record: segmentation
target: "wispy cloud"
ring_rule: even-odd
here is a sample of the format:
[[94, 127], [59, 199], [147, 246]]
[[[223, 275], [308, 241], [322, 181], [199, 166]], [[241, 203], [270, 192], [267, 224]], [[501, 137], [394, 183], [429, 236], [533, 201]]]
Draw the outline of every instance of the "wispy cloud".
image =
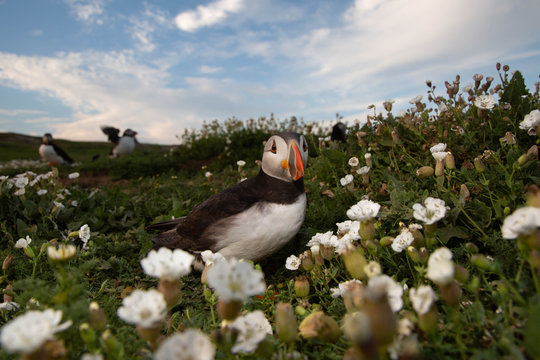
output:
[[64, 0], [71, 9], [78, 19], [86, 23], [95, 23], [99, 25], [103, 23], [103, 21], [100, 16], [104, 14], [104, 0]]
[[14, 117], [18, 116], [33, 115], [43, 114], [46, 112], [38, 110], [18, 109], [0, 109], [0, 115]]
[[194, 32], [200, 28], [217, 24], [227, 18], [230, 14], [239, 12], [244, 7], [243, 0], [218, 0], [207, 5], [199, 5], [196, 9], [183, 12], [177, 15], [175, 19], [175, 23], [179, 29], [189, 32]]
[[222, 71], [222, 67], [217, 67], [211, 66], [203, 65], [199, 67], [199, 72], [203, 74], [214, 74], [219, 72]]
[[44, 31], [41, 29], [36, 29], [29, 32], [29, 33], [31, 36], [40, 37], [44, 35]]
[[156, 49], [156, 44], [154, 41], [154, 34], [164, 29], [172, 28], [172, 22], [168, 13], [157, 8], [152, 8], [147, 4], [144, 11], [140, 14], [136, 16], [131, 16], [128, 18], [129, 26], [128, 31], [136, 42], [137, 49], [144, 52], [151, 52]]

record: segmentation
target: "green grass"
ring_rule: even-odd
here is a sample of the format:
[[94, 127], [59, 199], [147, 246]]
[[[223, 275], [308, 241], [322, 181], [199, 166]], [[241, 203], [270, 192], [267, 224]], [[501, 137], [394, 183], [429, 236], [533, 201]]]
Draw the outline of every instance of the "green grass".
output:
[[[373, 113], [370, 125], [350, 129], [347, 144], [319, 143], [319, 134], [306, 133], [311, 154], [304, 178], [308, 201], [305, 221], [298, 235], [276, 254], [258, 264], [265, 275], [267, 293], [243, 304], [243, 311], [262, 310], [272, 325], [278, 302], [292, 303], [298, 323], [318, 309], [340, 322], [349, 311], [343, 298], [333, 298], [331, 289], [352, 278], [342, 256], [335, 255], [310, 270], [289, 271], [284, 268], [286, 257], [307, 251], [306, 244], [315, 234], [338, 230], [335, 224], [347, 220], [346, 211], [365, 196], [382, 206], [375, 222], [375, 240], [365, 238], [355, 244], [367, 260], [380, 263], [383, 273], [409, 288], [430, 285], [439, 296], [434, 309], [438, 323], [435, 331], [424, 328], [406, 290], [403, 296], [403, 309], [392, 318], [413, 323], [411, 334], [395, 333], [396, 344], [407, 344], [398, 351], [402, 356], [432, 358], [539, 358], [540, 352], [537, 340], [540, 335], [540, 293], [538, 244], [525, 237], [516, 240], [502, 239], [501, 227], [505, 219], [518, 208], [540, 204], [533, 185], [540, 184], [540, 168], [534, 149], [540, 139], [519, 128], [519, 124], [533, 109], [539, 109], [538, 94], [527, 91], [518, 71], [512, 78], [503, 71], [497, 105], [483, 117], [467, 94], [443, 96], [429, 89], [431, 95], [450, 110], [440, 115], [434, 103], [421, 102], [422, 109], [399, 118], [392, 113]], [[5, 180], [0, 185], [0, 258], [15, 257], [10, 266], [4, 266], [0, 284], [22, 308], [14, 312], [1, 311], [1, 325], [23, 314], [26, 307], [40, 309], [51, 308], [63, 311], [64, 318], [74, 324], [56, 337], [64, 340], [69, 359], [78, 359], [86, 352], [104, 353], [107, 358], [131, 359], [150, 358], [153, 348], [139, 337], [135, 327], [120, 320], [116, 313], [124, 298], [135, 289], [155, 288], [159, 282], [143, 273], [140, 262], [152, 247], [151, 236], [144, 228], [154, 222], [186, 215], [194, 206], [245, 177], [253, 176], [260, 170], [255, 163], [262, 153], [262, 141], [289, 125], [265, 118], [243, 123], [234, 118], [222, 123], [205, 124], [197, 134], [187, 135], [173, 151], [161, 146], [143, 146], [126, 158], [108, 159], [108, 143], [58, 142], [80, 165], [61, 168], [51, 183], [45, 180], [27, 188], [25, 195], [17, 196]], [[427, 264], [407, 251], [397, 253], [385, 243], [385, 237], [397, 237], [401, 227], [420, 222], [414, 218], [412, 207], [429, 196], [444, 200], [449, 210], [437, 224], [433, 237], [423, 228], [427, 249], [417, 243], [411, 251], [432, 253], [436, 248], [447, 247], [453, 254], [452, 261], [467, 270], [468, 277], [451, 281], [461, 293], [458, 303], [453, 305], [447, 291], [426, 277]], [[197, 271], [182, 279], [181, 295], [160, 332], [167, 337], [182, 328], [197, 327], [214, 339], [226, 335], [214, 313], [215, 296], [201, 283]], [[280, 341], [276, 334], [263, 343], [282, 355], [295, 350], [311, 359], [341, 359], [355, 344], [342, 333], [334, 343], [300, 336], [290, 346]], [[95, 330], [96, 340], [83, 339], [78, 326], [91, 321], [88, 306], [95, 300], [106, 313], [108, 328], [120, 345], [113, 348], [100, 338], [104, 330]], [[455, 169], [445, 169], [441, 176], [417, 177], [416, 169], [436, 164], [428, 148], [438, 143], [446, 143], [456, 159]], [[367, 184], [355, 173], [353, 188], [342, 187], [339, 180], [352, 171], [347, 161], [354, 156], [364, 165], [364, 155], [370, 152], [373, 163]], [[48, 261], [44, 247], [60, 242], [78, 245], [78, 253], [63, 267]], [[22, 149], [0, 137], [2, 161], [37, 157], [37, 143]], [[227, 342], [218, 342], [217, 358], [271, 358], [262, 349], [256, 354], [230, 355]], [[68, 235], [87, 223], [92, 232], [88, 250], [81, 250], [81, 241]], [[294, 285], [296, 276], [305, 274], [310, 284], [310, 294], [305, 298], [296, 297]], [[387, 352], [371, 327], [369, 340], [355, 346], [365, 350], [368, 343], [378, 348], [383, 359]], [[31, 236], [34, 259], [14, 246], [19, 237]], [[508, 131], [515, 135], [515, 144], [500, 142]], [[13, 176], [26, 169], [4, 169], [2, 173]], [[246, 167], [239, 173], [236, 160], [246, 160]], [[79, 179], [68, 180], [68, 173], [80, 172]], [[372, 314], [365, 303], [355, 310]], [[16, 357], [0, 350], [0, 359]], [[474, 166], [480, 158], [485, 166], [483, 170]], [[486, 91], [472, 88], [474, 97]], [[46, 195], [37, 195], [37, 189], [47, 189]], [[92, 162], [93, 154], [104, 154]], [[211, 178], [204, 177], [207, 170], [213, 174]], [[60, 210], [54, 201], [65, 204]], [[523, 158], [532, 146], [532, 154]]]

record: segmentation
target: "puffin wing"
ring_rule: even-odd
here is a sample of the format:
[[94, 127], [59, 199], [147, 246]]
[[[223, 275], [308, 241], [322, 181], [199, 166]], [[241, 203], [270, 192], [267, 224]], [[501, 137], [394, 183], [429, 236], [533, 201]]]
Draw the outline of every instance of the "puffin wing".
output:
[[62, 149], [55, 144], [56, 143], [51, 143], [51, 144], [53, 147], [54, 151], [68, 163], [72, 163], [74, 162], [72, 158]]
[[120, 138], [119, 137], [120, 130], [116, 128], [109, 126], [101, 126], [101, 129], [104, 134], [108, 136], [108, 140], [114, 144], [118, 144]]
[[215, 242], [213, 238], [204, 236], [207, 229], [212, 225], [220, 221], [246, 210], [255, 204], [259, 199], [256, 191], [254, 191], [255, 178], [250, 178], [240, 183], [236, 184], [220, 193], [211, 197], [197, 206], [186, 217], [166, 221], [148, 226], [147, 229], [153, 230], [166, 230], [166, 231], [155, 235], [152, 239], [156, 247], [180, 248], [187, 251], [198, 252], [209, 249], [213, 249]]

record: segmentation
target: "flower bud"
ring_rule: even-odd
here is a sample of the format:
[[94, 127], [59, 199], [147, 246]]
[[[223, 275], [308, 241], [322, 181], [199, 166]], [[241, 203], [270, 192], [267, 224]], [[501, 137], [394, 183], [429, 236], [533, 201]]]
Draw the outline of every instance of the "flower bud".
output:
[[299, 330], [301, 336], [305, 338], [317, 338], [320, 340], [327, 342], [334, 342], [338, 340], [341, 334], [338, 323], [331, 317], [325, 314], [321, 311], [315, 311], [309, 315], [300, 323]]
[[434, 170], [433, 167], [429, 166], [424, 166], [418, 169], [417, 169], [416, 173], [419, 178], [426, 178], [430, 177], [434, 174]]
[[485, 165], [481, 159], [482, 158], [476, 157], [474, 160], [474, 165], [476, 169], [478, 172], [482, 172], [485, 171]]
[[352, 277], [356, 279], [363, 279], [365, 276], [364, 267], [368, 264], [360, 248], [352, 247], [346, 251], [342, 256], [345, 266], [347, 270]]
[[467, 269], [462, 266], [458, 264], [454, 264], [454, 276], [456, 280], [462, 284], [463, 284], [467, 281], [469, 277], [469, 273]]
[[529, 185], [528, 192], [526, 198], [526, 202], [527, 206], [536, 207], [540, 207], [540, 189], [539, 187], [535, 185], [531, 185], [530, 187]]
[[296, 296], [300, 298], [304, 298], [308, 296], [310, 291], [310, 286], [309, 281], [305, 276], [301, 275], [301, 276], [296, 277], [294, 286], [295, 290]]
[[457, 283], [453, 281], [445, 285], [441, 286], [440, 287], [441, 297], [445, 300], [448, 305], [453, 306], [457, 306], [459, 303], [460, 298], [462, 293], [461, 289], [457, 284]]
[[437, 306], [433, 303], [432, 305], [427, 313], [422, 314], [418, 314], [418, 324], [420, 329], [427, 333], [431, 333], [435, 330], [437, 326], [438, 316]]
[[425, 263], [428, 259], [429, 258], [429, 254], [426, 248], [424, 247], [423, 247], [419, 249], [419, 254], [421, 263]]
[[158, 291], [162, 293], [168, 307], [169, 308], [173, 307], [177, 303], [180, 293], [180, 283], [178, 279], [172, 280], [168, 280], [164, 278], [161, 278], [158, 285]]
[[362, 310], [364, 314], [368, 316], [371, 332], [376, 342], [379, 347], [388, 345], [392, 343], [397, 329], [397, 319], [389, 304], [387, 296], [386, 295], [381, 298], [375, 299], [366, 299], [364, 306]]
[[82, 323], [79, 328], [80, 333], [83, 340], [87, 346], [87, 347], [91, 348], [94, 344], [96, 340], [96, 334], [94, 330], [92, 329], [88, 323]]
[[97, 302], [91, 302], [90, 306], [89, 307], [89, 311], [90, 323], [93, 329], [97, 331], [101, 331], [105, 329], [107, 321], [104, 313]]
[[382, 247], [386, 247], [391, 246], [394, 240], [394, 237], [390, 236], [385, 236], [380, 239], [379, 243]]
[[466, 184], [461, 184], [460, 189], [460, 197], [465, 200], [469, 198], [470, 196], [470, 192]]
[[362, 312], [353, 312], [345, 315], [343, 319], [342, 329], [344, 334], [347, 339], [357, 346], [361, 346], [366, 343], [372, 338], [370, 325], [370, 321], [369, 317]]
[[540, 252], [535, 250], [532, 250], [530, 254], [530, 260], [532, 267], [534, 267], [539, 275], [540, 273]]
[[123, 353], [123, 349], [122, 345], [115, 336], [111, 333], [110, 329], [106, 329], [103, 333], [101, 337], [103, 344], [105, 352], [108, 355], [107, 358], [119, 358], [120, 354]]
[[361, 236], [362, 240], [370, 240], [374, 239], [376, 232], [376, 230], [372, 220], [367, 220], [365, 221], [361, 221], [360, 224], [359, 235]]
[[445, 164], [446, 168], [450, 169], [451, 170], [455, 169], [455, 159], [452, 153], [450, 152], [448, 152], [445, 159]]
[[485, 256], [481, 254], [475, 254], [471, 256], [470, 260], [472, 264], [480, 269], [487, 271], [491, 270], [491, 261]]
[[[537, 145], [533, 145], [527, 152], [528, 157], [534, 159], [538, 159], [538, 147]], [[537, 130], [537, 133], [540, 134], [540, 131]]]
[[415, 247], [411, 246], [408, 246], [406, 250], [407, 254], [411, 260], [415, 263], [419, 263], [421, 262], [419, 252]]
[[468, 254], [477, 254], [479, 252], [479, 248], [474, 244], [470, 242], [469, 242], [465, 244], [465, 246], [466, 250], [470, 253]]
[[242, 302], [237, 300], [233, 300], [228, 302], [219, 299], [217, 305], [217, 310], [218, 314], [222, 320], [229, 321], [235, 320], [241, 310]]
[[2, 265], [2, 270], [4, 274], [9, 268], [13, 262], [14, 258], [11, 254], [8, 254], [5, 258]]
[[304, 270], [309, 271], [312, 269], [313, 269], [314, 265], [313, 259], [311, 253], [312, 252], [308, 250], [306, 251], [300, 255], [301, 265]]
[[333, 247], [322, 245], [320, 245], [320, 253], [324, 260], [330, 260], [334, 257], [335, 251], [335, 250]]
[[324, 259], [320, 251], [320, 247], [319, 245], [315, 245], [311, 247], [311, 253], [316, 266], [320, 266], [324, 264]]
[[437, 159], [436, 162], [435, 169], [434, 173], [436, 177], [443, 176], [444, 174], [444, 167], [445, 165], [443, 160], [441, 160]]
[[518, 158], [517, 163], [521, 166], [525, 165], [529, 160], [529, 156], [527, 154], [523, 154]]
[[297, 332], [297, 321], [294, 312], [290, 303], [278, 303], [276, 308], [275, 325], [275, 330], [280, 340], [285, 343], [291, 343], [295, 341]]

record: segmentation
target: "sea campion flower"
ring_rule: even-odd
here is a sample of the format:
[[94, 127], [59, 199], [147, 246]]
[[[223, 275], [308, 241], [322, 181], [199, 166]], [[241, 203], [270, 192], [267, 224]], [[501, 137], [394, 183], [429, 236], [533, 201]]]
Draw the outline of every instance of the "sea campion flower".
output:
[[48, 191], [45, 189], [40, 189], [36, 192], [38, 196], [42, 196], [46, 194], [47, 194]]
[[359, 161], [357, 157], [351, 157], [348, 162], [349, 166], [353, 167], [354, 168], [358, 166], [359, 166]]
[[156, 328], [164, 320], [167, 312], [167, 305], [163, 296], [161, 293], [154, 289], [146, 291], [137, 289], [131, 294], [123, 299], [122, 304], [117, 311], [118, 316], [124, 321], [131, 324], [137, 325], [143, 328]]
[[335, 247], [337, 240], [337, 236], [334, 235], [332, 231], [329, 231], [325, 233], [318, 233], [313, 236], [307, 244], [306, 246], [311, 247], [316, 245], [330, 247]]
[[412, 234], [409, 230], [410, 229], [404, 228], [399, 235], [395, 237], [391, 246], [394, 251], [399, 253], [406, 249], [407, 247], [413, 243], [414, 239], [413, 235]]
[[421, 315], [426, 314], [430, 310], [437, 298], [435, 293], [431, 286], [425, 285], [418, 287], [418, 289], [414, 288], [410, 289], [409, 294], [412, 305], [414, 309], [417, 313]]
[[364, 271], [366, 275], [369, 279], [376, 277], [382, 274], [382, 271], [381, 266], [378, 262], [374, 261], [370, 261], [367, 265], [364, 266]]
[[85, 224], [81, 226], [78, 232], [78, 235], [82, 242], [84, 243], [83, 248], [86, 248], [86, 245], [89, 240], [91, 236], [89, 225]]
[[428, 265], [426, 277], [436, 283], [437, 285], [442, 286], [446, 285], [453, 281], [454, 277], [455, 269], [454, 263], [452, 261], [452, 253], [447, 247], [443, 247], [434, 251], [430, 256], [428, 261]]
[[225, 259], [223, 255], [222, 254], [218, 252], [214, 253], [210, 250], [206, 250], [200, 253], [201, 257], [206, 266], [210, 266], [220, 261]]
[[237, 318], [230, 325], [230, 327], [238, 331], [238, 335], [235, 344], [231, 350], [234, 353], [251, 353], [255, 351], [259, 343], [265, 339], [267, 335], [272, 335], [272, 328], [262, 311], [257, 310]]
[[16, 242], [15, 247], [18, 248], [26, 249], [32, 241], [32, 240], [28, 234], [25, 238], [21, 238]]
[[208, 269], [207, 279], [208, 285], [214, 289], [220, 298], [225, 301], [242, 301], [253, 295], [261, 294], [265, 291], [266, 287], [263, 277], [263, 273], [253, 267], [250, 263], [233, 259], [226, 259], [218, 262]]
[[205, 172], [205, 176], [208, 180], [209, 179], [212, 177], [212, 173], [210, 171], [206, 171], [208, 172]]
[[52, 261], [56, 261], [60, 262], [62, 261], [66, 261], [72, 258], [76, 253], [76, 247], [70, 244], [66, 245], [61, 243], [58, 247], [54, 246], [47, 246], [47, 252], [48, 258]]
[[237, 162], [237, 166], [240, 167], [242, 167], [246, 165], [246, 162], [242, 160], [238, 160]]
[[346, 176], [340, 179], [340, 181], [341, 185], [345, 187], [346, 186], [352, 184], [354, 179], [353, 175], [349, 174], [346, 175]]
[[416, 97], [412, 98], [409, 102], [409, 103], [414, 105], [415, 104], [421, 101], [423, 97], [422, 95], [417, 95]]
[[484, 110], [489, 110], [494, 108], [495, 104], [495, 99], [490, 95], [480, 95], [476, 97], [474, 101], [474, 105], [478, 108]]
[[5, 324], [0, 334], [0, 339], [3, 349], [10, 352], [17, 352], [27, 354], [33, 353], [41, 347], [47, 340], [53, 340], [56, 333], [63, 331], [71, 326], [72, 322], [68, 321], [61, 324], [62, 314], [60, 310], [47, 309], [43, 311], [29, 311]]
[[520, 129], [528, 131], [529, 135], [536, 135], [537, 132], [536, 129], [540, 124], [540, 110], [536, 109], [535, 109], [525, 116], [523, 121], [520, 122], [519, 127]]
[[445, 143], [438, 143], [430, 148], [430, 152], [433, 154], [434, 153], [443, 152], [446, 150], [447, 144]]
[[286, 266], [285, 264], [286, 269], [294, 271], [294, 270], [298, 270], [298, 269], [301, 264], [300, 258], [294, 255], [290, 255], [286, 260]]
[[70, 173], [68, 176], [69, 179], [76, 179], [78, 178], [80, 174], [77, 172], [72, 172], [74, 173]]
[[181, 277], [191, 273], [191, 265], [194, 259], [194, 256], [181, 249], [175, 249], [173, 250], [163, 247], [158, 250], [152, 250], [148, 253], [147, 257], [141, 260], [141, 266], [147, 275], [158, 278], [163, 278], [170, 281], [177, 280]]
[[395, 102], [395, 100], [391, 99], [389, 99], [383, 102], [383, 107], [384, 107], [386, 111], [391, 112], [392, 108], [392, 106]]
[[501, 229], [502, 235], [505, 239], [515, 239], [522, 235], [526, 236], [531, 234], [540, 227], [540, 208], [527, 206], [515, 210], [512, 214], [505, 218]]
[[210, 341], [206, 335], [197, 329], [187, 329], [180, 333], [176, 333], [163, 341], [158, 349], [154, 354], [154, 360], [168, 360], [172, 359], [183, 360], [210, 360], [215, 358], [216, 348], [214, 344]]
[[377, 216], [381, 206], [378, 204], [370, 200], [361, 200], [356, 204], [349, 208], [346, 213], [350, 220], [354, 220], [363, 221], [370, 220]]
[[368, 292], [372, 294], [375, 298], [379, 298], [381, 296], [385, 293], [388, 299], [390, 306], [394, 312], [398, 312], [403, 306], [403, 302], [402, 298], [403, 292], [403, 287], [397, 283], [394, 279], [388, 276], [383, 274], [370, 279], [367, 288]]
[[413, 205], [414, 214], [413, 212], [414, 218], [423, 222], [427, 225], [433, 224], [442, 219], [446, 214], [446, 208], [444, 200], [429, 197], [424, 200], [424, 205], [417, 203]]
[[362, 281], [355, 279], [354, 279], [339, 284], [337, 288], [333, 288], [329, 290], [331, 290], [331, 295], [333, 298], [344, 297], [346, 293], [355, 291], [355, 289], [359, 289], [364, 287]]

